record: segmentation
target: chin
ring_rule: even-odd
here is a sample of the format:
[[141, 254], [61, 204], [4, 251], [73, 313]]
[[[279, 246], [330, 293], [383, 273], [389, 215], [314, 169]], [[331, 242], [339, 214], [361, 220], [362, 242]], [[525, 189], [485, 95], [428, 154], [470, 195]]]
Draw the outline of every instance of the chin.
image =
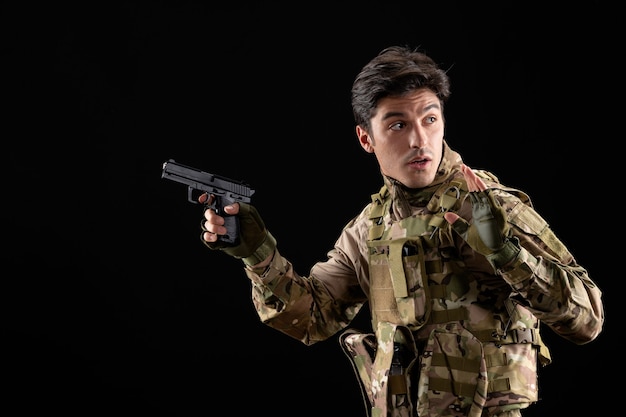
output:
[[420, 176], [418, 179], [414, 178], [410, 178], [410, 181], [403, 181], [403, 184], [407, 187], [412, 189], [416, 189], [423, 188], [429, 186], [433, 181], [435, 176], [430, 176], [429, 174], [427, 179], [425, 176]]
[[411, 182], [403, 181], [402, 183], [406, 188], [411, 189], [418, 189], [426, 187], [428, 185], [427, 183], [425, 184], [421, 182], [409, 181]]

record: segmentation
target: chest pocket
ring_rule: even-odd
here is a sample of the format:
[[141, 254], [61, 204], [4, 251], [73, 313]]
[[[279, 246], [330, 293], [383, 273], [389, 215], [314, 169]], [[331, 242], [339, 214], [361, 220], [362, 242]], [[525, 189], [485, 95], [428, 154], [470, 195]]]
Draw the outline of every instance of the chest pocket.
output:
[[382, 321], [405, 325], [411, 327], [421, 327], [428, 319], [430, 308], [430, 294], [428, 290], [427, 272], [425, 268], [423, 247], [418, 240], [406, 238], [386, 241], [370, 242], [370, 289], [371, 293], [370, 302], [374, 322]]
[[379, 242], [370, 244], [370, 301], [374, 323], [379, 320], [404, 325], [415, 331], [428, 323], [432, 324], [467, 319], [467, 309], [462, 306], [471, 290], [468, 274], [459, 264], [453, 249], [444, 247], [434, 249], [430, 247], [420, 238], [405, 238]]
[[[444, 230], [450, 230], [444, 224], [443, 214], [459, 203], [464, 185], [457, 181], [442, 185], [434, 194], [429, 204], [422, 213], [415, 213], [411, 216], [399, 221], [391, 221], [389, 214], [390, 199], [388, 190], [384, 187], [376, 194], [372, 195], [372, 209], [370, 213], [371, 225], [368, 242], [370, 257], [370, 300], [373, 323], [381, 321], [404, 325], [414, 330], [421, 327], [430, 320], [432, 306], [431, 297], [448, 299], [464, 294], [467, 289], [457, 285], [451, 286], [446, 277], [450, 280], [451, 265], [445, 257], [446, 251], [444, 241], [451, 242], [452, 238], [445, 238]], [[436, 319], [446, 321], [453, 318], [445, 316]], [[441, 317], [440, 311], [434, 313]]]

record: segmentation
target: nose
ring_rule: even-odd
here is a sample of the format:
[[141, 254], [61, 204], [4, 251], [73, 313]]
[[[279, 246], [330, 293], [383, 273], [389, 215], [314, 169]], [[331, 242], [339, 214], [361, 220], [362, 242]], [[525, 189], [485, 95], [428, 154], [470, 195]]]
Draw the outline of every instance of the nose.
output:
[[427, 140], [427, 136], [426, 132], [420, 124], [416, 124], [410, 136], [410, 147], [419, 149], [425, 147]]

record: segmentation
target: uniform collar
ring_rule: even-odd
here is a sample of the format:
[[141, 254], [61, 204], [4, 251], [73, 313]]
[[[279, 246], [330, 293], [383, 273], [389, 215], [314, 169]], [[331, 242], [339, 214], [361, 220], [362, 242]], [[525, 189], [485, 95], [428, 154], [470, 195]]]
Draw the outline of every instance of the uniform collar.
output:
[[450, 148], [444, 139], [442, 157], [436, 175], [432, 183], [425, 187], [417, 189], [408, 188], [396, 180], [383, 174], [383, 181], [393, 199], [393, 210], [399, 218], [403, 218], [408, 217], [411, 213], [411, 206], [426, 206], [426, 205], [440, 185], [450, 179], [454, 174], [459, 172], [462, 161], [460, 154]]

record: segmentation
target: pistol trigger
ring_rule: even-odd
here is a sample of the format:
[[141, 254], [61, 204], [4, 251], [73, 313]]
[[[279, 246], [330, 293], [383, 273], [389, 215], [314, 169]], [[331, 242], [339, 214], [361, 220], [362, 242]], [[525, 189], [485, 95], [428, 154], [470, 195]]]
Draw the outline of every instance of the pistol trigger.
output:
[[197, 193], [199, 191], [190, 186], [188, 189], [187, 198], [189, 202], [196, 204], [200, 204], [199, 197], [202, 195]]

